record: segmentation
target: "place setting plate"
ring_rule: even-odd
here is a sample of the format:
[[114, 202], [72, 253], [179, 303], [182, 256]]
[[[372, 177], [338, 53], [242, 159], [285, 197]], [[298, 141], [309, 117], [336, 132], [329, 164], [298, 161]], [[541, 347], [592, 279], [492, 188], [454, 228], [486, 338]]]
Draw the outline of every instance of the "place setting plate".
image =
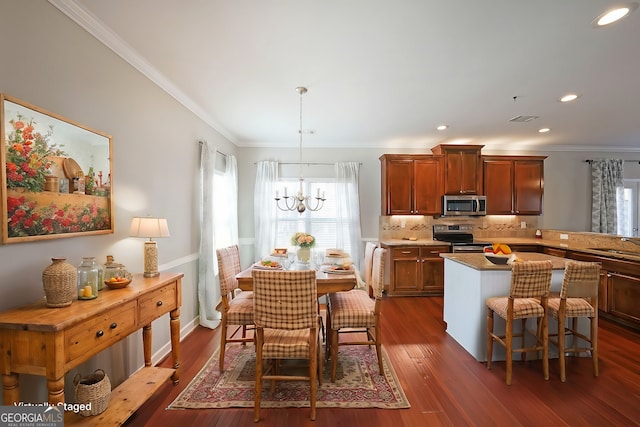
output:
[[278, 263], [271, 262], [271, 264], [266, 264], [262, 262], [255, 262], [252, 267], [255, 269], [266, 270], [282, 270], [283, 268], [282, 264]]
[[324, 266], [320, 269], [324, 272], [328, 274], [346, 275], [355, 273], [354, 272], [354, 270], [350, 267], [348, 268], [332, 266]]

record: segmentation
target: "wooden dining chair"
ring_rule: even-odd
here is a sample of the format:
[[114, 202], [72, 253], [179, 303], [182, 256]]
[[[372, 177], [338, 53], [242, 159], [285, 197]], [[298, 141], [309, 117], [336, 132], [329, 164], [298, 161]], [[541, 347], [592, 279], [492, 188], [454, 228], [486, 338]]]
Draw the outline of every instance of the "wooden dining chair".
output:
[[[320, 322], [318, 311], [316, 272], [312, 270], [290, 271], [273, 271], [256, 270], [252, 271], [254, 295], [254, 317], [256, 328], [256, 367], [254, 413], [254, 421], [259, 422], [263, 380], [271, 380], [272, 391], [275, 386], [275, 381], [286, 380], [309, 381], [310, 393], [311, 421], [316, 419], [316, 407], [317, 381], [321, 384], [322, 361], [320, 336], [319, 332]], [[279, 362], [286, 359], [308, 359], [309, 363], [308, 375], [283, 375]], [[264, 361], [270, 361], [265, 366]]]
[[[358, 286], [365, 289], [368, 289], [368, 284], [371, 280], [373, 265], [373, 258], [374, 252], [378, 245], [372, 242], [367, 242], [365, 246], [364, 259], [364, 273], [360, 280], [362, 280], [363, 284]], [[374, 296], [370, 294], [370, 298]]]
[[[559, 355], [560, 375], [562, 383], [566, 381], [566, 369], [565, 356], [567, 352], [575, 354], [585, 352], [591, 354], [594, 372], [594, 376], [598, 377], [598, 348], [597, 341], [598, 319], [598, 289], [600, 278], [601, 263], [591, 262], [567, 261], [561, 290], [559, 298], [550, 298], [548, 302], [549, 316], [557, 320], [557, 332], [549, 335], [549, 342], [557, 346]], [[578, 318], [588, 318], [590, 323], [590, 335], [586, 336], [578, 331]], [[572, 347], [567, 347], [566, 342], [568, 337], [572, 338]], [[579, 340], [583, 341], [585, 345], [579, 346]], [[570, 324], [566, 323], [570, 318]]]
[[[226, 344], [239, 342], [244, 344], [254, 341], [253, 337], [247, 337], [247, 327], [253, 326], [253, 292], [247, 291], [239, 291], [236, 276], [241, 270], [238, 245], [234, 245], [216, 250], [218, 265], [221, 302], [216, 308], [221, 314], [219, 362], [219, 371], [224, 372], [224, 361]], [[237, 326], [232, 333], [228, 335], [228, 326]], [[236, 336], [241, 332], [241, 337]]]
[[[493, 355], [493, 343], [496, 342], [506, 348], [506, 384], [510, 386], [512, 377], [512, 357], [514, 352], [522, 353], [522, 359], [526, 361], [526, 352], [542, 352], [543, 375], [546, 381], [549, 377], [548, 352], [548, 322], [547, 318], [548, 302], [552, 273], [552, 262], [548, 261], [539, 261], [519, 262], [513, 263], [510, 288], [510, 295], [503, 297], [491, 297], [486, 300], [487, 312], [487, 368], [490, 369]], [[526, 321], [530, 318], [537, 318], [537, 328], [533, 334], [536, 342], [528, 348], [525, 342], [525, 336], [528, 331], [526, 327]], [[494, 314], [506, 320], [506, 331], [504, 335], [494, 334]], [[515, 320], [521, 320], [521, 333], [514, 333], [513, 325]], [[521, 338], [521, 347], [513, 348], [513, 338]]]
[[[384, 370], [381, 350], [380, 317], [382, 301], [382, 294], [384, 279], [385, 258], [386, 248], [374, 248], [371, 277], [367, 284], [369, 291], [358, 289], [345, 292], [340, 292], [329, 294], [329, 301], [327, 321], [327, 328], [329, 332], [331, 367], [331, 381], [335, 383], [339, 346], [352, 345], [374, 345], [376, 349], [380, 375], [384, 375]], [[347, 334], [366, 334], [366, 340], [341, 340], [340, 336], [347, 336]]]

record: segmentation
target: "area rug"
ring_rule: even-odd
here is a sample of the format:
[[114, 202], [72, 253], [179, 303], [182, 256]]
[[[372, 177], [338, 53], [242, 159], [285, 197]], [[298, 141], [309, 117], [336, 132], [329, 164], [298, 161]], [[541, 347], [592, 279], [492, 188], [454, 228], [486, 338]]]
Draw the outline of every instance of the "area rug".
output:
[[[324, 363], [323, 385], [317, 388], [317, 407], [370, 408], [401, 409], [411, 407], [383, 347], [382, 351], [385, 375], [379, 375], [375, 349], [367, 346], [345, 346], [340, 348], [336, 382], [330, 383], [330, 364]], [[230, 345], [225, 354], [225, 372], [221, 375], [218, 368], [218, 352], [214, 354], [183, 392], [169, 405], [169, 409], [249, 407], [254, 407], [255, 361], [255, 350], [254, 346]], [[278, 381], [273, 394], [270, 389], [270, 381], [263, 385], [262, 408], [299, 407], [309, 407], [309, 383], [302, 381]]]

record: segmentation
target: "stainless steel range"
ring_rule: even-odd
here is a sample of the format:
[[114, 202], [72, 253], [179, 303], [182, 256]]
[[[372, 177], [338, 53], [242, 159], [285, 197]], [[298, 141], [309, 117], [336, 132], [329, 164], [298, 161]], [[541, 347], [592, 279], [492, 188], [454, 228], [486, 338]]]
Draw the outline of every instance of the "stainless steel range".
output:
[[475, 241], [472, 233], [473, 227], [471, 224], [460, 224], [452, 225], [438, 224], [433, 226], [433, 239], [440, 241], [451, 243], [451, 252], [463, 253], [482, 253], [484, 246], [491, 245], [491, 242]]

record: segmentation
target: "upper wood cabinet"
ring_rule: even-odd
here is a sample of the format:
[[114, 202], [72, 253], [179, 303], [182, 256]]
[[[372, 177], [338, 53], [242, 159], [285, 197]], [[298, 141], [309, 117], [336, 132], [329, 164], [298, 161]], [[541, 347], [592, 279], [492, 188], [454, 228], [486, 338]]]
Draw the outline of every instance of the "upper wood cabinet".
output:
[[481, 154], [482, 145], [453, 145], [441, 144], [432, 148], [432, 152], [436, 155], [444, 155], [444, 194], [482, 194], [482, 177]]
[[538, 215], [542, 214], [544, 181], [543, 177], [545, 156], [482, 156], [484, 183], [484, 194], [487, 199], [487, 214], [497, 214]]
[[441, 213], [442, 180], [442, 157], [426, 155], [392, 155], [386, 154], [380, 157], [381, 163], [381, 215], [437, 215]]

